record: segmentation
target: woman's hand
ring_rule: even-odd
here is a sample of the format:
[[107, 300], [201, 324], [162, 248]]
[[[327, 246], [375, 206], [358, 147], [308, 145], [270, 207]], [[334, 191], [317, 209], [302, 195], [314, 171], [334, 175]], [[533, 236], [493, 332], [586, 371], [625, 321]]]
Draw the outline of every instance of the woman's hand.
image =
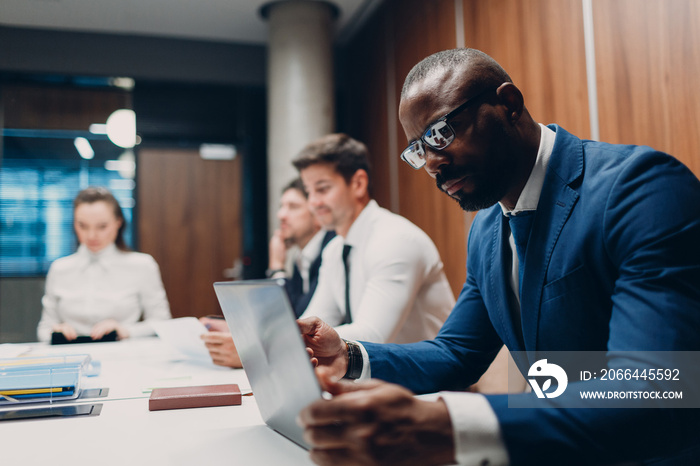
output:
[[66, 340], [71, 341], [76, 339], [78, 335], [74, 328], [70, 325], [66, 323], [62, 323], [53, 326], [52, 331], [58, 333], [62, 333], [66, 339]]
[[120, 340], [125, 339], [129, 337], [129, 333], [126, 328], [119, 324], [116, 320], [112, 319], [108, 319], [95, 324], [91, 330], [90, 336], [93, 340], [97, 340], [101, 339], [105, 335], [113, 331], [117, 331], [117, 338]]

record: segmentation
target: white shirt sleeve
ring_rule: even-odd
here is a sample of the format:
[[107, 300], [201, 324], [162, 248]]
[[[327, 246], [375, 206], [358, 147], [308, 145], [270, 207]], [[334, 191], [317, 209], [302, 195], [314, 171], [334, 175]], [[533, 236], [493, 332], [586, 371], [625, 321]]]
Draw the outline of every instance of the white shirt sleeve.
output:
[[484, 396], [476, 393], [454, 392], [440, 392], [440, 397], [446, 404], [451, 419], [454, 435], [456, 464], [467, 466], [488, 464], [490, 466], [509, 466], [509, 460], [507, 452], [501, 436], [498, 420], [492, 408]]
[[142, 277], [139, 293], [139, 299], [143, 312], [143, 321], [137, 322], [126, 326], [131, 337], [139, 337], [152, 335], [155, 333], [152, 327], [151, 323], [155, 321], [166, 320], [171, 318], [171, 314], [169, 305], [163, 285], [158, 265], [151, 256], [146, 256], [143, 266], [139, 273]]
[[54, 290], [54, 279], [55, 269], [50, 266], [46, 279], [44, 296], [42, 298], [42, 310], [41, 317], [37, 329], [37, 336], [39, 341], [43, 342], [47, 342], [51, 340], [52, 331], [53, 327], [61, 322], [57, 312], [58, 298]]

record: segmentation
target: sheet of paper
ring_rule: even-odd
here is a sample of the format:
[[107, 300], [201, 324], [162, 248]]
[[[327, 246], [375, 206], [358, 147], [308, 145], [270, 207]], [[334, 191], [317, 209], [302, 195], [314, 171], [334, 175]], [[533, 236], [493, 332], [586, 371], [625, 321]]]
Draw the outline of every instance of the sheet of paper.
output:
[[8, 343], [6, 344], [0, 344], [0, 359], [10, 358], [14, 358], [19, 356], [31, 349], [31, 347], [27, 345], [15, 344]]
[[188, 358], [211, 361], [210, 356], [203, 341], [200, 336], [208, 331], [204, 325], [196, 317], [184, 317], [180, 318], [156, 322], [152, 324], [157, 335], [164, 341]]

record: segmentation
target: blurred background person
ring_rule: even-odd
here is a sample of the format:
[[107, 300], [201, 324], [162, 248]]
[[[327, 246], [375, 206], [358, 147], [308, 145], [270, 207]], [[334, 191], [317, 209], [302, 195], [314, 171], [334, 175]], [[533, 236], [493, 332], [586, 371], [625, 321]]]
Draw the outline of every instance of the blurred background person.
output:
[[51, 341], [53, 332], [61, 334], [70, 342], [81, 336], [88, 336], [93, 340], [99, 340], [114, 331], [117, 339], [153, 335], [150, 322], [172, 318], [157, 262], [149, 255], [132, 251], [126, 246], [123, 237], [126, 222], [119, 203], [109, 190], [101, 187], [89, 187], [79, 192], [74, 201], [74, 227], [79, 244], [77, 252], [69, 256], [58, 259], [52, 264], [47, 274], [45, 293], [42, 299], [42, 313], [36, 334], [40, 341]]
[[335, 235], [334, 231], [322, 230], [318, 221], [308, 206], [308, 200], [301, 179], [297, 178], [284, 188], [277, 216], [279, 220], [279, 228], [274, 232], [269, 245], [269, 265], [267, 273], [268, 278], [286, 278], [286, 289], [291, 303], [297, 317], [301, 315], [308, 305], [314, 293], [318, 280], [318, 275], [322, 259], [321, 254], [325, 247]]
[[[283, 190], [277, 215], [279, 227], [272, 236], [269, 245], [269, 266], [266, 274], [268, 278], [285, 279], [285, 288], [296, 317], [300, 316], [308, 305], [315, 291], [322, 259], [322, 251], [335, 235], [334, 231], [323, 230], [308, 205], [307, 195], [300, 178], [290, 182]], [[200, 319], [210, 331], [202, 336], [214, 363], [219, 365], [240, 368], [241, 364], [226, 322], [222, 318], [204, 317]]]

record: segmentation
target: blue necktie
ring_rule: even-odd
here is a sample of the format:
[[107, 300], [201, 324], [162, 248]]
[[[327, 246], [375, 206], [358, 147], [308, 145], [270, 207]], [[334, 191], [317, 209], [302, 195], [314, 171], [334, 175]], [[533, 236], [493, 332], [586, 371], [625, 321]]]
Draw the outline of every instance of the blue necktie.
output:
[[344, 317], [343, 324], [352, 323], [352, 319], [350, 307], [350, 289], [349, 278], [350, 268], [348, 260], [348, 257], [352, 246], [345, 244], [343, 248], [343, 253], [342, 255], [345, 272], [345, 308], [346, 312]]
[[518, 270], [519, 276], [519, 289], [521, 297], [522, 295], [522, 289], [523, 273], [525, 266], [525, 260], [528, 240], [529, 238], [535, 211], [525, 211], [521, 212], [516, 215], [509, 215], [508, 217], [510, 229], [513, 236], [514, 241], [519, 262], [519, 266]]

